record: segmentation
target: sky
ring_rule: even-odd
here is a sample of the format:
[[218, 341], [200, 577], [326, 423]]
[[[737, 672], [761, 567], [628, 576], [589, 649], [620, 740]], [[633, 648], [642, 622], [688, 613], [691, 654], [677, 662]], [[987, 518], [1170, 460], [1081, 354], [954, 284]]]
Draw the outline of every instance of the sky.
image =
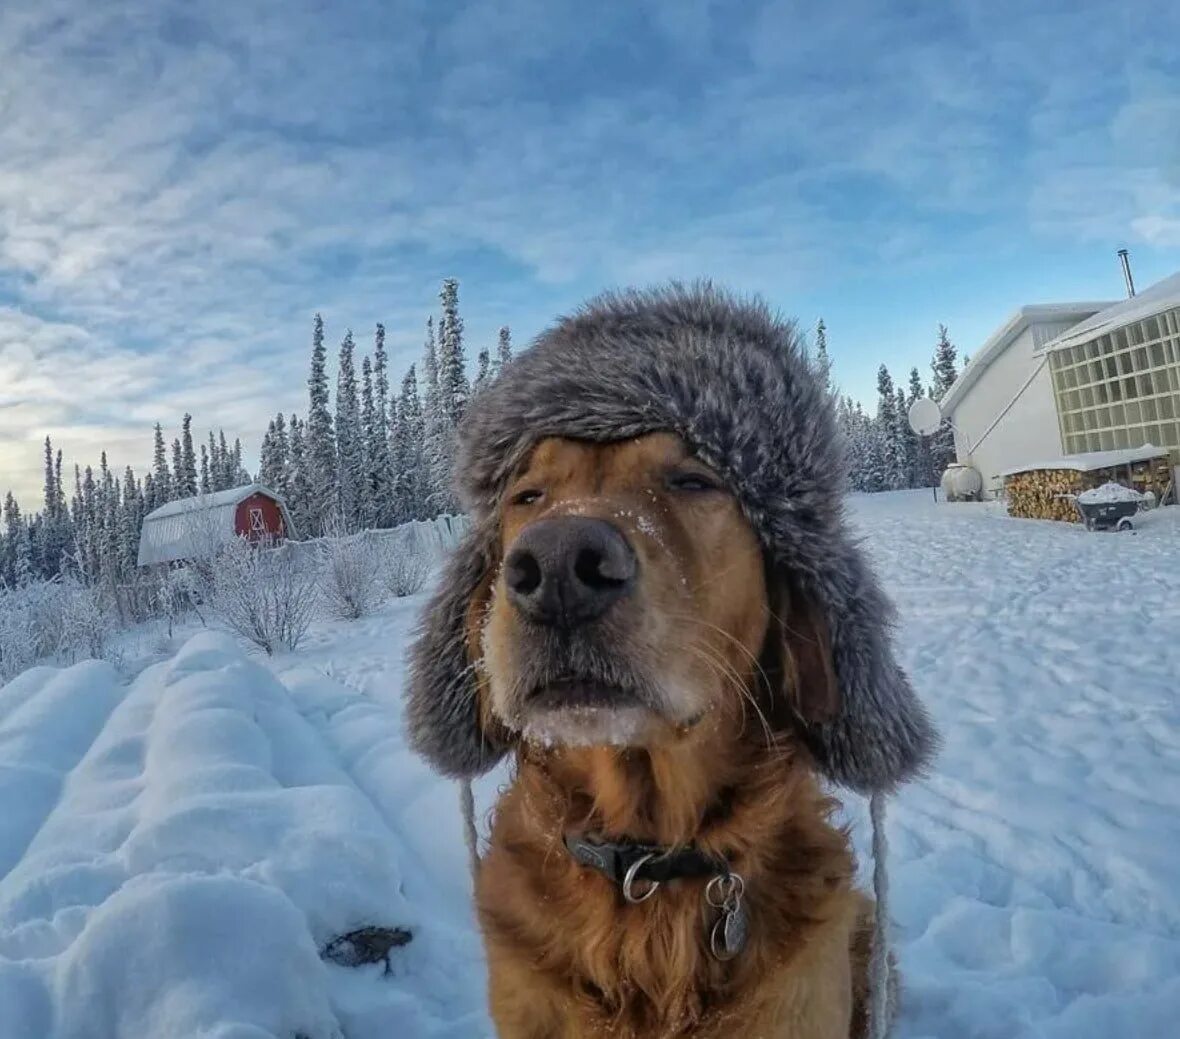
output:
[[838, 383], [871, 407], [880, 362], [902, 377], [916, 364], [925, 378], [940, 321], [968, 355], [1022, 303], [1121, 298], [1116, 249], [1128, 247], [1140, 287], [1180, 268], [1180, 3], [1158, 0], [781, 3], [711, 0], [513, 0], [461, 5], [442, 0], [237, 0], [6, 0], [0, 7], [0, 493], [11, 487], [26, 507], [39, 504], [42, 440], [50, 433], [68, 462], [146, 465], [157, 420], [172, 438], [187, 410], [198, 433], [222, 425], [254, 458], [269, 415], [304, 409], [312, 314], [321, 311], [332, 343], [350, 326], [366, 346], [377, 320], [387, 324], [395, 380], [418, 356], [442, 277], [458, 277], [471, 356], [508, 323], [518, 345], [602, 288], [706, 276], [766, 300], [807, 327], [824, 318]]

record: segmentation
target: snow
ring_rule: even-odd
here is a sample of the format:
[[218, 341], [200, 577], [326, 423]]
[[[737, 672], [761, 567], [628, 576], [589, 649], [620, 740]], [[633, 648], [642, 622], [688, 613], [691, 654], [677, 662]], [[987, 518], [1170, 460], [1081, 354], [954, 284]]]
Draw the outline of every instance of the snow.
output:
[[1026, 472], [1041, 470], [1072, 470], [1086, 472], [1142, 462], [1166, 456], [1169, 451], [1165, 448], [1158, 448], [1149, 443], [1136, 448], [1076, 454], [1041, 462], [1031, 462], [1003, 471], [999, 475], [1004, 477]]
[[[320, 623], [297, 652], [263, 660], [219, 634], [202, 632], [128, 684], [105, 663], [32, 669], [0, 689], [0, 1031], [4, 1039], [141, 1039], [145, 1036], [199, 1036], [220, 1039], [463, 1039], [489, 1037], [482, 952], [474, 921], [456, 787], [432, 774], [405, 746], [400, 715], [401, 658], [421, 598], [397, 601], [361, 621]], [[1141, 514], [1136, 536], [1094, 539], [1074, 525], [1009, 519], [999, 503], [935, 504], [925, 491], [854, 497], [851, 515], [899, 608], [898, 652], [942, 728], [946, 745], [930, 777], [906, 787], [888, 808], [892, 907], [905, 999], [896, 1039], [1095, 1039], [1172, 1034], [1180, 1007], [1180, 709], [1176, 695], [1180, 661], [1180, 507]], [[321, 955], [332, 938], [369, 925], [406, 928], [413, 940], [390, 951], [390, 966], [341, 967]], [[867, 811], [859, 798], [844, 798], [867, 882]], [[481, 820], [505, 776], [501, 770], [476, 785]]]
[[1047, 350], [1058, 350], [1089, 341], [1127, 326], [1180, 306], [1180, 271], [1129, 297], [1103, 309], [1056, 339], [1047, 346]]
[[1084, 505], [1105, 503], [1140, 502], [1144, 499], [1144, 495], [1135, 490], [1113, 482], [1107, 482], [1098, 487], [1084, 491], [1077, 496], [1077, 500]]

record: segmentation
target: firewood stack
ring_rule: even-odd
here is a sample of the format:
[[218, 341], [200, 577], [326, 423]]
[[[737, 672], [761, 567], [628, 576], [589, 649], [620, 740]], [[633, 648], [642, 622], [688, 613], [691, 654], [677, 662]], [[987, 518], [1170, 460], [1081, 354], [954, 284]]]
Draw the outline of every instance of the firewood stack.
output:
[[1073, 470], [1062, 470], [1054, 469], [1029, 471], [1006, 477], [1005, 482], [1009, 514], [1014, 517], [1058, 520], [1072, 522], [1080, 521], [1078, 510], [1073, 500], [1063, 496], [1078, 493], [1085, 489], [1083, 477], [1090, 475]]
[[1047, 469], [1031, 470], [1007, 476], [1004, 483], [1009, 515], [1015, 517], [1080, 522], [1080, 515], [1074, 501], [1069, 496], [1112, 481], [1142, 492], [1153, 491], [1157, 500], [1161, 499], [1171, 477], [1170, 461], [1166, 455], [1157, 459], [1084, 472], [1071, 469]]

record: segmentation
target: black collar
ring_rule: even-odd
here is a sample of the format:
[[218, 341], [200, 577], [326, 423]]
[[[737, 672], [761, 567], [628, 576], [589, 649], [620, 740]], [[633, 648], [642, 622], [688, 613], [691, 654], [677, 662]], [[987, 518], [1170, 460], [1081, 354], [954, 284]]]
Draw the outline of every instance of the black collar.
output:
[[728, 876], [732, 870], [723, 858], [708, 854], [694, 847], [670, 848], [625, 840], [619, 841], [600, 840], [581, 834], [567, 834], [564, 838], [565, 846], [573, 858], [581, 865], [595, 869], [621, 887], [628, 901], [643, 901], [660, 884], [674, 879]]

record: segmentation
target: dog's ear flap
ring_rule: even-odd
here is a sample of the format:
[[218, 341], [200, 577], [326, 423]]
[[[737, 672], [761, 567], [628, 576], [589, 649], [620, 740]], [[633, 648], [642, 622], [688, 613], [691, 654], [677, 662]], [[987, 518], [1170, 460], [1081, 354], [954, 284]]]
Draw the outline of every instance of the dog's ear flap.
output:
[[781, 671], [784, 696], [796, 728], [823, 773], [833, 781], [863, 793], [886, 792], [921, 773], [937, 751], [938, 739], [934, 726], [894, 656], [891, 635], [893, 610], [857, 547], [848, 543], [822, 573], [795, 571], [788, 577], [784, 569], [770, 568], [770, 603], [782, 632]]
[[773, 615], [772, 624], [781, 640], [778, 668], [786, 704], [793, 716], [806, 724], [829, 722], [839, 717], [841, 695], [835, 672], [830, 638], [826, 622], [820, 611], [784, 582], [778, 582], [771, 599]]
[[492, 769], [511, 745], [509, 733], [488, 717], [481, 694], [480, 633], [497, 567], [494, 530], [474, 526], [451, 555], [435, 592], [421, 616], [418, 631], [409, 652], [409, 682], [406, 694], [405, 718], [409, 743], [438, 771], [453, 778], [470, 779]]

